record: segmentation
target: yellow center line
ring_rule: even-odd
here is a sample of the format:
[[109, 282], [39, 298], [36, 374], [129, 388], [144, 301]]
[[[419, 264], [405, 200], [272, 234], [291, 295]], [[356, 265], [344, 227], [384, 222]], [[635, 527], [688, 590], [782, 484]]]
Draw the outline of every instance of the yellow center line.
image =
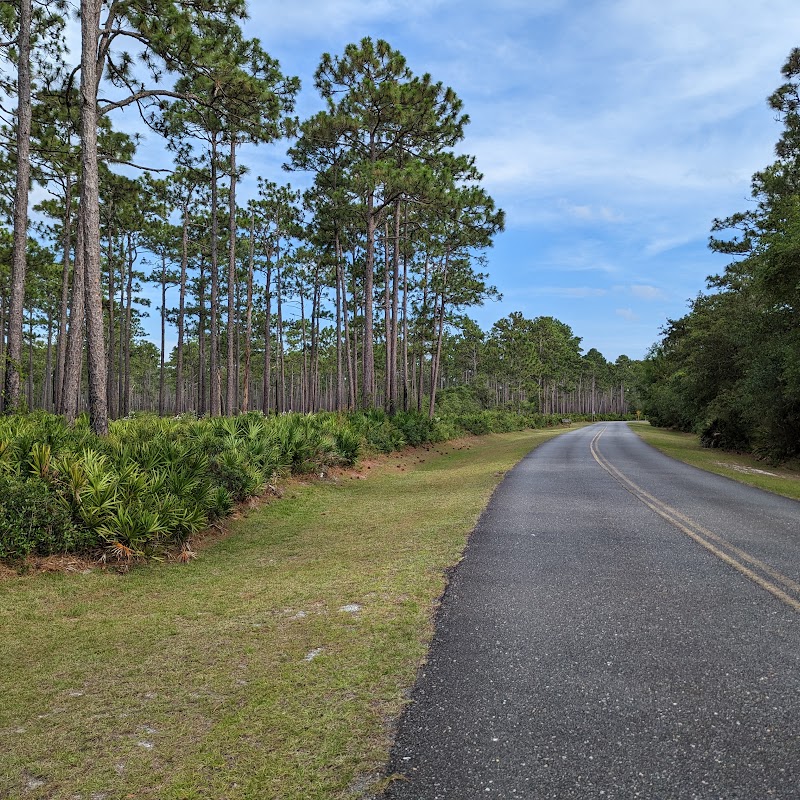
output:
[[[692, 520], [677, 510], [650, 494], [631, 480], [605, 458], [599, 451], [598, 441], [607, 428], [603, 427], [593, 438], [590, 445], [590, 451], [595, 461], [633, 495], [656, 513], [724, 562], [770, 593], [795, 611], [800, 612], [800, 601], [789, 595], [784, 589], [800, 594], [800, 584], [786, 576]], [[776, 583], [764, 578], [742, 562], [749, 564], [772, 578]], [[738, 557], [738, 559], [720, 549], [722, 546]]]

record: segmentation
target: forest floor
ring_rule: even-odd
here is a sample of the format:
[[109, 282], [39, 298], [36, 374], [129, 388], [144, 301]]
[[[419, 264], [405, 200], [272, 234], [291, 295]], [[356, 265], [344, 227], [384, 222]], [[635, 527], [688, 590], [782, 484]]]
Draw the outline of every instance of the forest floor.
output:
[[652, 427], [646, 422], [634, 422], [628, 424], [642, 439], [666, 454], [683, 462], [755, 487], [787, 497], [800, 500], [800, 464], [791, 464], [774, 467], [768, 463], [751, 455], [701, 447], [697, 435]]
[[80, 562], [41, 564], [28, 575], [7, 572], [0, 581], [0, 798], [209, 800], [347, 798], [367, 797], [380, 783], [394, 729], [431, 638], [433, 615], [446, 583], [448, 569], [458, 562], [470, 531], [504, 473], [528, 451], [561, 431], [539, 430], [471, 438], [365, 461], [357, 472], [334, 472], [314, 481], [293, 480], [283, 487], [281, 498], [250, 509], [199, 544], [191, 562], [136, 565], [125, 574]]

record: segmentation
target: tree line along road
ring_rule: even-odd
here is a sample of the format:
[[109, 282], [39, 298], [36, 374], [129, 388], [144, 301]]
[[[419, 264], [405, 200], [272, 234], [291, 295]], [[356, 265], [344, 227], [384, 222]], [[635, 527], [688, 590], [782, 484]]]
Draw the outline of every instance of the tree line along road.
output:
[[536, 449], [506, 476], [481, 518], [441, 605], [432, 647], [399, 730], [389, 769], [395, 776], [385, 798], [425, 800], [486, 797], [747, 800], [800, 798], [800, 627], [800, 504], [675, 462], [642, 442], [624, 423], [601, 423], [559, 436]]

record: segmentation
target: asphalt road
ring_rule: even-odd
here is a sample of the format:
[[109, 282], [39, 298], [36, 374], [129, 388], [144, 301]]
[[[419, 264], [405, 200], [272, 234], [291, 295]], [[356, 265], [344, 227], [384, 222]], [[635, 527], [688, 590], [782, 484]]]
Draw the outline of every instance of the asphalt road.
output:
[[682, 465], [644, 444], [624, 423], [602, 423], [561, 435], [536, 449], [506, 476], [483, 515], [444, 597], [428, 662], [421, 672], [392, 753], [390, 772], [399, 775], [384, 795], [392, 800], [498, 798], [735, 800], [800, 800], [800, 504]]

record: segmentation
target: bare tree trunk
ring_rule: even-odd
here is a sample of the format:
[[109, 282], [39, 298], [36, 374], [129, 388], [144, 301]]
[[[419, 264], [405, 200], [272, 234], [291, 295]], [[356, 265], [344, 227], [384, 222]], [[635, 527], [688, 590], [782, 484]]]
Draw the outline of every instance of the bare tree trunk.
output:
[[271, 409], [271, 292], [271, 261], [269, 261], [266, 271], [265, 282], [265, 320], [264, 333], [265, 341], [264, 358], [262, 410], [264, 414], [269, 414]]
[[408, 313], [408, 281], [407, 258], [405, 251], [403, 254], [403, 301], [402, 305], [403, 349], [403, 410], [408, 412], [410, 403], [409, 392], [409, 348], [408, 344], [409, 338]]
[[431, 373], [429, 407], [428, 415], [431, 420], [434, 416], [436, 392], [439, 378], [441, 356], [445, 313], [446, 295], [449, 261], [449, 248], [445, 254], [444, 270], [441, 291], [440, 309], [438, 316], [438, 327], [436, 349], [433, 355], [431, 365]]
[[123, 401], [122, 408], [124, 415], [128, 416], [131, 411], [131, 357], [133, 282], [133, 267], [136, 254], [132, 245], [131, 237], [129, 233], [128, 238], [127, 267], [127, 278], [125, 308], [125, 336]]
[[276, 409], [278, 413], [283, 413], [285, 410], [285, 373], [283, 331], [282, 304], [282, 291], [281, 278], [280, 255], [279, 249], [276, 249], [276, 282], [277, 316], [277, 329], [276, 333], [277, 385], [276, 390], [277, 396]]
[[53, 406], [52, 402], [53, 394], [53, 364], [52, 353], [53, 327], [53, 317], [52, 312], [48, 310], [47, 325], [47, 333], [46, 356], [43, 386], [42, 389], [42, 408], [47, 411], [52, 411]]
[[69, 324], [61, 402], [59, 410], [70, 423], [74, 422], [78, 413], [78, 401], [80, 392], [85, 325], [85, 272], [83, 266], [83, 227], [78, 226], [73, 275], [73, 284], [69, 318]]
[[189, 191], [183, 206], [182, 225], [181, 266], [180, 270], [179, 303], [177, 326], [176, 377], [175, 414], [182, 414], [185, 410], [185, 405], [183, 384], [184, 380], [184, 346], [185, 324], [185, 304], [188, 263], [189, 217], [189, 205], [193, 187]]
[[301, 369], [301, 373], [299, 377], [299, 407], [303, 413], [307, 413], [308, 409], [308, 375], [307, 352], [306, 320], [305, 313], [305, 300], [301, 287], [300, 296], [301, 320], [301, 346], [302, 352]]
[[[7, 315], [6, 313], [7, 299], [6, 293], [0, 292], [0, 363], [4, 363], [6, 336], [6, 325]], [[2, 390], [0, 390], [0, 412], [2, 409], [3, 399], [4, 395]], [[3, 373], [3, 381], [5, 377]]]
[[249, 236], [249, 249], [248, 264], [246, 306], [245, 339], [244, 374], [243, 383], [242, 412], [248, 412], [250, 399], [249, 390], [251, 363], [252, 313], [253, 307], [253, 282], [254, 260], [254, 236], [255, 214], [254, 208], [251, 213]]
[[321, 290], [319, 274], [319, 263], [315, 267], [312, 301], [311, 332], [311, 382], [309, 411], [313, 413], [317, 410], [320, 400], [319, 361], [319, 322], [320, 316]]
[[348, 388], [348, 409], [355, 409], [355, 405], [357, 394], [356, 384], [355, 359], [354, 349], [351, 344], [351, 337], [347, 297], [347, 288], [343, 265], [343, 258], [340, 258], [339, 274], [341, 282], [341, 293], [345, 349], [344, 356], [347, 366]]
[[211, 139], [211, 286], [211, 295], [209, 312], [210, 316], [210, 352], [209, 356], [210, 370], [210, 416], [221, 416], [221, 377], [219, 363], [219, 282], [218, 247], [218, 229], [217, 206], [218, 189], [217, 184], [217, 134], [213, 133]]
[[235, 199], [236, 183], [236, 137], [232, 134], [230, 146], [230, 177], [229, 200], [229, 244], [228, 277], [227, 343], [226, 376], [226, 407], [228, 415], [234, 415], [237, 407], [238, 382], [235, 375], [235, 365], [234, 344], [237, 328], [235, 317], [236, 244], [236, 203]]
[[33, 372], [34, 368], [33, 359], [34, 337], [34, 311], [32, 307], [29, 309], [28, 328], [29, 333], [28, 352], [27, 385], [26, 396], [27, 406], [31, 411], [34, 407], [34, 377]]
[[199, 375], [198, 386], [198, 415], [205, 415], [207, 408], [206, 402], [207, 392], [206, 347], [206, 334], [207, 326], [205, 304], [205, 280], [204, 261], [201, 257], [200, 266], [200, 272], [198, 284], [198, 307], [199, 311], [198, 332], [198, 371]]
[[343, 363], [342, 358], [343, 354], [342, 341], [342, 298], [340, 250], [337, 230], [335, 245], [335, 277], [336, 291], [335, 295], [336, 333], [336, 381], [335, 410], [341, 411], [343, 406]]
[[116, 351], [115, 350], [115, 317], [114, 313], [115, 289], [114, 260], [113, 245], [114, 241], [113, 228], [109, 221], [107, 243], [108, 289], [107, 313], [108, 329], [107, 396], [109, 415], [112, 419], [116, 417], [115, 408], [116, 393], [114, 384]]
[[384, 398], [384, 409], [388, 414], [390, 407], [391, 381], [390, 373], [391, 371], [392, 353], [390, 312], [391, 306], [391, 264], [388, 218], [384, 224], [383, 234], [384, 242], [384, 309], [385, 353]]
[[167, 285], [166, 262], [166, 256], [162, 253], [161, 260], [161, 297], [160, 320], [160, 350], [158, 415], [164, 416], [165, 396], [165, 358], [166, 336], [166, 301]]
[[82, 53], [81, 58], [81, 161], [82, 171], [80, 213], [80, 223], [83, 230], [83, 239], [85, 282], [85, 308], [87, 332], [87, 356], [89, 383], [89, 410], [91, 428], [95, 434], [105, 436], [108, 432], [108, 414], [106, 384], [106, 362], [103, 323], [100, 254], [99, 181], [97, 138], [97, 94], [100, 77], [98, 65], [98, 42], [99, 22], [102, 0], [81, 0]]
[[[131, 267], [127, 251], [123, 243], [125, 239], [121, 238], [119, 258], [121, 268], [120, 273], [119, 300], [119, 333], [118, 346], [119, 350], [117, 370], [118, 375], [117, 388], [117, 411], [120, 416], [126, 416], [124, 400], [125, 374], [125, 337], [126, 333], [125, 316], [125, 291], [128, 271]], [[127, 238], [130, 243], [130, 232]]]
[[400, 247], [400, 205], [399, 200], [395, 205], [394, 213], [395, 217], [393, 260], [392, 267], [391, 325], [389, 339], [391, 343], [391, 358], [389, 362], [389, 368], [390, 378], [388, 386], [389, 398], [389, 414], [394, 415], [397, 411], [398, 344], [398, 333], [399, 323], [398, 319], [399, 293], [399, 269]]
[[374, 195], [370, 192], [367, 197], [367, 221], [364, 278], [364, 320], [362, 396], [361, 404], [364, 409], [373, 408], [375, 401], [374, 385], [375, 379], [374, 369], [373, 312], [374, 259], [376, 222], [374, 214]]
[[13, 242], [10, 308], [8, 318], [8, 332], [6, 353], [4, 391], [0, 399], [0, 411], [16, 411], [20, 403], [20, 372], [22, 351], [24, 291], [27, 262], [26, 258], [30, 170], [31, 102], [31, 65], [30, 60], [32, 9], [31, 0], [19, 0], [19, 30], [17, 39], [18, 61], [17, 85], [18, 93], [17, 120], [17, 158], [13, 221]]
[[63, 237], [61, 295], [60, 301], [55, 375], [55, 408], [58, 414], [62, 408], [62, 395], [67, 346], [67, 333], [70, 283], [71, 253], [71, 219], [72, 187], [71, 176], [67, 173], [65, 187], [65, 213], [63, 223]]

